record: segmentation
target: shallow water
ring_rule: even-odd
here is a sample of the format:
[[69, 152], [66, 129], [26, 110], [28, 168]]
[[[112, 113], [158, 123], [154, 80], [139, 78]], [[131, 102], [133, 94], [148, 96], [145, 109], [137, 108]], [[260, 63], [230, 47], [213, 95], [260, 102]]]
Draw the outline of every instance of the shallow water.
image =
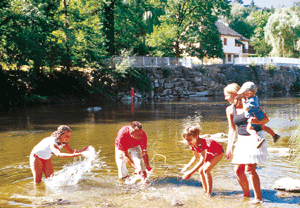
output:
[[[190, 180], [186, 181], [181, 179], [180, 169], [192, 158], [192, 153], [187, 145], [181, 141], [181, 133], [186, 125], [200, 123], [202, 128], [201, 134], [227, 133], [228, 127], [225, 111], [227, 104], [221, 96], [214, 98], [200, 98], [149, 102], [143, 101], [116, 103], [110, 103], [101, 106], [102, 110], [95, 112], [90, 112], [86, 110], [90, 105], [43, 106], [35, 108], [14, 110], [3, 112], [0, 118], [1, 123], [0, 132], [1, 145], [0, 150], [0, 207], [151, 207], [174, 207], [178, 206], [189, 207], [249, 207], [249, 199], [244, 199], [240, 196], [242, 192], [233, 171], [233, 165], [224, 157], [212, 171], [214, 183], [213, 187], [214, 197], [208, 199], [203, 193], [198, 174], [194, 174]], [[114, 155], [114, 140], [118, 129], [136, 119], [141, 122], [148, 137], [148, 154], [154, 173], [148, 180], [150, 184], [146, 187], [140, 184], [138, 179], [135, 183], [125, 184], [117, 178], [117, 171]], [[40, 185], [34, 186], [29, 164], [29, 154], [33, 147], [42, 139], [48, 136], [61, 124], [69, 125], [73, 129], [70, 145], [73, 149], [79, 149], [90, 145], [95, 150], [85, 157], [70, 159], [63, 159], [52, 156], [56, 179], [44, 180]], [[283, 157], [276, 153], [270, 153], [267, 163], [259, 165], [257, 170], [260, 177], [264, 203], [257, 207], [298, 207], [300, 202], [300, 194], [295, 194], [275, 191], [272, 187], [276, 181], [284, 177], [299, 179], [299, 172], [291, 157]], [[289, 147], [289, 139], [294, 133], [298, 125], [299, 107], [300, 98], [288, 96], [284, 97], [268, 97], [259, 99], [270, 119], [268, 126], [272, 127], [274, 131], [282, 136], [275, 145], [270, 136], [266, 134], [268, 141], [268, 147]], [[226, 143], [221, 143], [225, 149]]]

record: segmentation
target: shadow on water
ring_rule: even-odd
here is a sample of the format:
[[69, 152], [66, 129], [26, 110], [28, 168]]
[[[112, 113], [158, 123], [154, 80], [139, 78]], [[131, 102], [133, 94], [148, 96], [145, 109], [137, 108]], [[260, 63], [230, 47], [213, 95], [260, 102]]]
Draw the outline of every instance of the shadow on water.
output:
[[291, 207], [296, 206], [300, 206], [300, 194], [296, 193], [289, 192], [285, 192], [273, 190], [262, 190], [262, 194], [263, 198], [267, 203], [274, 204], [287, 204]]
[[[295, 194], [295, 193], [279, 191], [268, 189], [264, 189], [261, 191], [263, 200], [264, 207], [272, 206], [281, 207], [295, 207], [300, 206], [300, 195], [299, 193]], [[216, 195], [221, 196], [225, 198], [229, 198], [234, 199], [238, 196], [242, 196], [244, 192], [240, 191], [236, 191], [225, 190], [218, 192], [217, 191]], [[252, 197], [253, 195], [254, 197], [254, 193], [252, 189], [250, 192]]]
[[152, 186], [168, 185], [171, 184], [177, 186], [187, 186], [202, 187], [201, 183], [197, 180], [192, 179], [186, 180], [183, 179], [179, 177], [166, 177], [162, 178], [154, 179], [151, 183]]

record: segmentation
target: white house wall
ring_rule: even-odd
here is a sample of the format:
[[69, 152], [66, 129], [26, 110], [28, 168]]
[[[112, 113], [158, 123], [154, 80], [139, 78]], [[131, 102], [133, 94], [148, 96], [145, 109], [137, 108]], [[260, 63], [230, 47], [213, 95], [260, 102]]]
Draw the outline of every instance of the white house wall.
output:
[[[235, 39], [238, 39], [238, 37], [227, 36], [223, 36], [222, 34], [221, 39], [223, 43], [223, 52], [229, 54], [239, 54], [237, 55], [242, 56], [242, 46], [235, 46]], [[224, 43], [224, 38], [228, 39], [227, 40], [227, 44], [225, 46]]]

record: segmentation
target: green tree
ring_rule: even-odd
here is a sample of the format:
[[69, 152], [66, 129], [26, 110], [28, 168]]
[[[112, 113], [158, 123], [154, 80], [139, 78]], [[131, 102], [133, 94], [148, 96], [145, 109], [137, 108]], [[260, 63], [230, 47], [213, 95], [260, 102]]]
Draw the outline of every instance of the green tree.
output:
[[270, 16], [266, 25], [264, 29], [265, 31], [265, 38], [266, 42], [272, 46], [271, 56], [278, 57], [291, 57], [298, 58], [300, 54], [300, 16], [299, 18], [300, 11], [300, 7], [295, 4], [294, 6], [276, 9], [275, 13]]
[[2, 36], [2, 44], [3, 52], [2, 61], [6, 62], [9, 64], [17, 63], [17, 66], [27, 64], [29, 60], [33, 61], [35, 71], [39, 71], [44, 61], [43, 57], [44, 57], [48, 43], [47, 36], [50, 32], [51, 25], [50, 25], [44, 12], [40, 12], [39, 7], [35, 6], [35, 2], [19, 1], [15, 1], [14, 4], [10, 4], [8, 11], [10, 14], [1, 26]]
[[256, 7], [249, 8], [244, 6], [243, 5], [238, 3], [234, 3], [231, 8], [230, 15], [227, 19], [226, 17], [224, 21], [228, 23], [230, 28], [231, 28], [240, 34], [249, 39], [252, 36], [254, 28], [250, 25], [248, 21], [246, 20], [248, 16], [249, 16], [251, 12], [256, 10]]
[[153, 32], [147, 36], [147, 45], [151, 47], [152, 55], [160, 57], [167, 56], [167, 57], [171, 56], [171, 57], [175, 56], [174, 45], [173, 43], [177, 36], [176, 37], [177, 32], [176, 27], [171, 25], [166, 22], [162, 22], [161, 25], [154, 26]]
[[30, 65], [33, 63], [34, 74], [40, 72], [42, 67], [49, 67], [53, 69], [58, 66], [62, 66], [69, 71], [72, 66], [78, 66], [83, 67], [98, 64], [105, 54], [104, 45], [105, 40], [102, 31], [102, 25], [100, 19], [101, 4], [97, 0], [81, 1], [78, 0], [70, 1], [63, 0], [59, 1], [51, 1], [31, 0], [25, 1], [17, 0], [9, 3], [6, 9], [7, 14], [1, 26], [1, 41], [0, 46], [3, 50], [2, 51], [1, 61], [11, 65], [17, 62], [17, 67], [24, 65]]
[[213, 24], [216, 20], [216, 16], [215, 18], [211, 17], [210, 20], [212, 21], [202, 21], [201, 23], [201, 27], [199, 27], [197, 23], [196, 25], [190, 27], [187, 31], [187, 39], [185, 43], [186, 46], [189, 43], [193, 43], [191, 46], [186, 48], [186, 52], [192, 56], [194, 56], [200, 58], [208, 57], [215, 58], [221, 58], [224, 56], [223, 51], [223, 46], [221, 41], [220, 40], [219, 33], [214, 31], [218, 31], [218, 30], [215, 24]]
[[145, 39], [147, 30], [146, 17], [152, 9], [151, 5], [148, 1], [138, 0], [110, 0], [108, 1], [103, 1], [103, 30], [106, 37], [106, 49], [110, 56], [116, 55], [120, 54], [123, 49], [128, 49], [133, 48], [136, 53], [141, 54], [146, 54]]
[[256, 51], [256, 55], [260, 57], [264, 57], [268, 56], [272, 49], [272, 46], [266, 43], [265, 38], [264, 28], [266, 25], [271, 14], [275, 12], [272, 10], [266, 9], [262, 9], [260, 10], [254, 11], [250, 13], [250, 14], [246, 19], [246, 20], [254, 29], [254, 33], [251, 38], [251, 44], [254, 48]]
[[[105, 51], [105, 36], [103, 32], [103, 26], [101, 22], [103, 17], [102, 8], [102, 3], [95, 0], [90, 0], [88, 1], [70, 1], [69, 6], [69, 14], [67, 19], [69, 27], [63, 30], [54, 31], [58, 34], [57, 38], [59, 43], [62, 43], [62, 47], [68, 49], [69, 46], [69, 54], [66, 54], [71, 58], [72, 66], [86, 67], [97, 66], [102, 63], [101, 62], [107, 55]], [[61, 35], [61, 31], [65, 32]], [[65, 39], [69, 38], [69, 40]]]
[[116, 54], [120, 54], [122, 50], [126, 49], [128, 50], [133, 49], [134, 53], [141, 54], [145, 55], [147, 51], [145, 44], [145, 37], [147, 32], [146, 27], [146, 23], [143, 16], [149, 6], [146, 1], [136, 0], [134, 1], [130, 1], [125, 3], [121, 3], [117, 4], [116, 8], [115, 17], [115, 42]]
[[[166, 55], [165, 51], [165, 47], [172, 47], [172, 51], [168, 53], [174, 53], [177, 58], [182, 54], [182, 46], [184, 46], [186, 51], [190, 51], [192, 47], [195, 48], [195, 43], [205, 43], [205, 39], [200, 39], [206, 36], [204, 31], [213, 26], [217, 17], [222, 14], [229, 12], [229, 2], [225, 0], [208, 0], [202, 1], [194, 0], [190, 1], [184, 0], [166, 0], [164, 1], [159, 1], [159, 5], [165, 12], [165, 14], [159, 17], [161, 24], [155, 27], [153, 33], [147, 37], [147, 44], [154, 49], [154, 53], [157, 54]], [[219, 32], [216, 30], [211, 30], [211, 34]], [[198, 33], [197, 38], [191, 37], [197, 33]], [[216, 46], [221, 41], [218, 37]], [[159, 37], [159, 41], [155, 41], [157, 37]], [[189, 28], [193, 31], [188, 32]], [[202, 31], [203, 35], [199, 35]], [[215, 46], [209, 45], [213, 48]]]

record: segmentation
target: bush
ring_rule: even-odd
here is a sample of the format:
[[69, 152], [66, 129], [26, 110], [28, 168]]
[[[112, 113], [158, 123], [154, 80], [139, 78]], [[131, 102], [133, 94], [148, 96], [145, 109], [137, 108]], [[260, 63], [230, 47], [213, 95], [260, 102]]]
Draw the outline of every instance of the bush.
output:
[[171, 70], [167, 68], [168, 69], [163, 69], [163, 70], [162, 73], [163, 71], [163, 76], [164, 78], [168, 78], [171, 74]]

